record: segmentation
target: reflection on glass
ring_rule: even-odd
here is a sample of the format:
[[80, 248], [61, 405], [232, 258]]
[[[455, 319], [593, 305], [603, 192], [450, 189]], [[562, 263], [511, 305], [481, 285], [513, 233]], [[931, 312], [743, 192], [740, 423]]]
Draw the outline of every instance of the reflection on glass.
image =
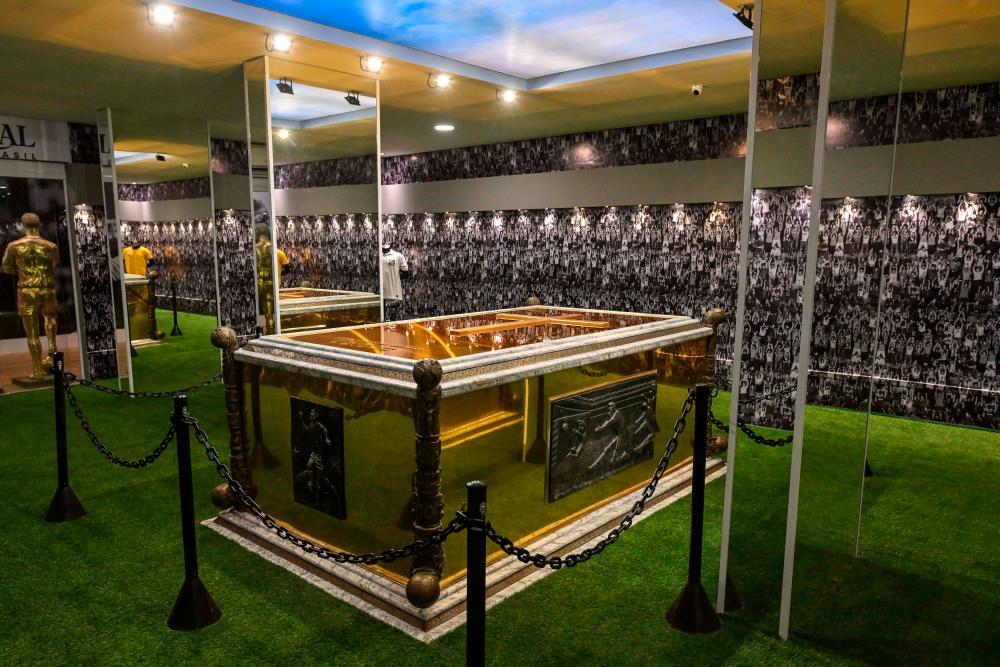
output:
[[[178, 313], [214, 316], [219, 312], [214, 254], [216, 232], [210, 177], [210, 146], [207, 121], [129, 110], [111, 110], [114, 135], [114, 166], [117, 185], [116, 202], [122, 249], [118, 268], [123, 271], [127, 320], [132, 352], [132, 367], [136, 385], [152, 382], [157, 370], [170, 364], [168, 351], [152, 349], [184, 334], [177, 322]], [[165, 327], [175, 335], [166, 338]]]

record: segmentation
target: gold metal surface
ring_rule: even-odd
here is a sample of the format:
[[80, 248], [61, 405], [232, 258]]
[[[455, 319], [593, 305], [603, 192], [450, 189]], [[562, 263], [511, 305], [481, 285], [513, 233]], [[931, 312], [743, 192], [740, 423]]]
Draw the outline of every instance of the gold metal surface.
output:
[[29, 381], [43, 381], [49, 378], [43, 367], [39, 329], [39, 316], [43, 321], [48, 344], [48, 354], [58, 351], [56, 336], [56, 301], [54, 272], [59, 260], [58, 247], [39, 235], [40, 220], [35, 213], [26, 213], [21, 216], [21, 223], [25, 230], [23, 237], [8, 244], [2, 259], [3, 272], [17, 275], [17, 299], [18, 309], [25, 332], [33, 367]]
[[[663, 316], [586, 311], [596, 319], [583, 320], [581, 312], [545, 307], [526, 307], [503, 313], [487, 313], [421, 320], [404, 323], [384, 323], [361, 327], [296, 335], [292, 340], [345, 349], [364, 349], [388, 356], [414, 360], [429, 358], [437, 360], [467, 356], [500, 349], [508, 349], [545, 341], [566, 339], [590, 333], [595, 328], [612, 330], [665, 320]], [[367, 344], [363, 348], [358, 345], [359, 339]]]

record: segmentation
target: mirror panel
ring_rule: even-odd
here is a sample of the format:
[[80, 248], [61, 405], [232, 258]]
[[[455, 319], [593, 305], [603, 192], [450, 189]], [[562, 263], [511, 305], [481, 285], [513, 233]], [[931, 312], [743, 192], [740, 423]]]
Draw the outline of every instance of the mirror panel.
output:
[[[212, 195], [208, 125], [206, 121], [169, 116], [154, 112], [116, 109], [112, 111], [118, 223], [122, 247], [120, 263], [124, 273], [125, 310], [132, 351], [133, 386], [140, 389], [161, 383], [171, 370], [171, 355], [193, 346], [211, 350], [207, 335], [217, 321], [218, 307], [215, 254], [215, 228]], [[205, 378], [176, 378], [169, 386], [182, 386]]]
[[312, 329], [357, 325], [380, 321], [378, 222], [378, 80], [271, 58], [269, 64], [268, 92], [271, 134], [273, 227], [269, 237], [259, 230], [257, 246], [261, 255], [273, 253], [272, 277], [263, 280], [277, 294], [278, 330], [287, 333]]

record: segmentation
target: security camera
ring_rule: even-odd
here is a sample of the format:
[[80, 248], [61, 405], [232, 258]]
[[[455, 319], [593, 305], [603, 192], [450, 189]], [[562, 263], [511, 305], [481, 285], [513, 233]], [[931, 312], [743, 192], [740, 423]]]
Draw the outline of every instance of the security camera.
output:
[[692, 85], [691, 90], [692, 95], [696, 96], [700, 96], [703, 91], [703, 84], [697, 84], [696, 85]]

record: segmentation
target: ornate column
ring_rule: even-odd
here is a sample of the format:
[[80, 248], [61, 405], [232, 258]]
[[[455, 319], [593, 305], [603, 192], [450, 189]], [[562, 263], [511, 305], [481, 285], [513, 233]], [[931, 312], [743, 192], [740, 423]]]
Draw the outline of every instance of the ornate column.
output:
[[[444, 512], [440, 468], [441, 443], [439, 419], [442, 370], [438, 362], [431, 359], [423, 359], [414, 364], [413, 377], [417, 384], [417, 396], [414, 402], [414, 411], [416, 467], [412, 480], [413, 492], [413, 531], [416, 539], [422, 539], [440, 529]], [[436, 602], [440, 594], [440, 581], [444, 559], [443, 545], [434, 545], [414, 554], [411, 561], [410, 574], [406, 589], [407, 599], [417, 608], [426, 608]]]
[[[229, 432], [230, 456], [229, 465], [234, 477], [252, 498], [257, 496], [257, 490], [249, 465], [249, 448], [247, 436], [244, 405], [243, 374], [242, 364], [235, 359], [234, 354], [238, 346], [238, 336], [232, 328], [226, 326], [216, 327], [211, 336], [212, 344], [222, 350], [223, 370], [222, 374], [225, 388], [225, 400]], [[223, 483], [213, 489], [211, 496], [213, 504], [222, 509], [233, 506], [234, 502], [227, 484]]]

